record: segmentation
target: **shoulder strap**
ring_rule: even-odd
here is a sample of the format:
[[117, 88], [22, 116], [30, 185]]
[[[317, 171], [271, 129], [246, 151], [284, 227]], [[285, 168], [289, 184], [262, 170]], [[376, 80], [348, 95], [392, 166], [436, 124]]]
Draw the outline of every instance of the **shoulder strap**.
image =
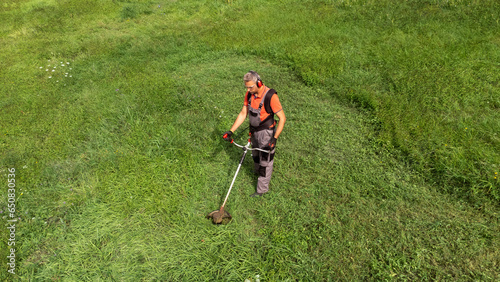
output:
[[[270, 102], [271, 104], [271, 98], [275, 95], [273, 94], [277, 94], [276, 90], [272, 89], [271, 89], [264, 95], [266, 95], [263, 102], [266, 112], [272, 115], [274, 114], [271, 107]], [[252, 95], [247, 91], [246, 96], [247, 94], [248, 103], [250, 107], [251, 104], [251, 97]]]
[[271, 98], [275, 95], [273, 94], [277, 94], [277, 93], [274, 89], [270, 89], [267, 94], [264, 100], [264, 105], [266, 112], [272, 115], [274, 114], [271, 107], [270, 102], [271, 104]]

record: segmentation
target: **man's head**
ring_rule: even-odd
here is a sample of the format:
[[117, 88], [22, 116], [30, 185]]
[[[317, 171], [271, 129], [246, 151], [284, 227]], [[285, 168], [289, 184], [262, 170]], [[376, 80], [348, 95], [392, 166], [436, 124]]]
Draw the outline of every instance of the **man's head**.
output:
[[245, 84], [245, 88], [251, 93], [249, 94], [257, 94], [259, 90], [263, 85], [262, 81], [259, 76], [257, 72], [253, 71], [250, 71], [244, 75], [243, 79]]

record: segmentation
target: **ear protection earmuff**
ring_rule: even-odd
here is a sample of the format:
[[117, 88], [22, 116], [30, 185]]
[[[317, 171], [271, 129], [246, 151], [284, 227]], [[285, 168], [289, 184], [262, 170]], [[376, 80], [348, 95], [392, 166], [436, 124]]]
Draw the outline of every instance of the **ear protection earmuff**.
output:
[[257, 72], [250, 70], [249, 72], [255, 75], [257, 78], [256, 84], [259, 88], [263, 86], [263, 83], [260, 77]]
[[261, 79], [259, 78], [257, 81], [257, 85], [259, 88], [263, 86], [263, 83]]

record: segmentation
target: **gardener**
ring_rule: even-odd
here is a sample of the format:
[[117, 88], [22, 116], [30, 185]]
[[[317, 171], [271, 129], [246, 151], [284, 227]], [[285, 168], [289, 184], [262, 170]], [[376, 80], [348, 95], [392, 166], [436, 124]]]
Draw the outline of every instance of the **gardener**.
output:
[[[251, 139], [252, 147], [270, 150], [268, 154], [257, 150], [252, 151], [252, 157], [254, 161], [254, 170], [259, 175], [257, 184], [256, 193], [252, 194], [251, 197], [258, 197], [269, 191], [269, 185], [273, 169], [274, 158], [276, 142], [283, 129], [286, 119], [285, 115], [278, 97], [275, 90], [271, 89], [264, 85], [259, 75], [255, 71], [250, 71], [243, 76], [245, 87], [247, 90], [244, 100], [244, 105], [230, 130], [224, 133], [223, 138], [227, 141], [232, 141], [232, 135], [245, 120], [248, 114], [250, 125]], [[274, 118], [275, 114], [279, 117], [279, 123]]]

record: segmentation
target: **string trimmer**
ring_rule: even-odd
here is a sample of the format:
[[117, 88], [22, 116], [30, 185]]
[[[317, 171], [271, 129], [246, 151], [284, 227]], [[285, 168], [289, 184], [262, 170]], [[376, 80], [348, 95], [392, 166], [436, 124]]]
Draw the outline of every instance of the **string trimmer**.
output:
[[226, 203], [241, 166], [245, 158], [248, 151], [257, 150], [267, 153], [271, 152], [270, 151], [257, 148], [250, 148], [251, 143], [251, 139], [249, 137], [248, 143], [244, 146], [237, 144], [232, 138], [231, 143], [243, 149], [243, 154], [240, 160], [238, 167], [234, 176], [231, 184], [224, 201], [222, 205], [219, 210], [213, 211], [207, 215], [207, 218], [211, 218], [214, 224], [226, 223], [230, 221], [232, 217], [229, 212], [224, 209]]

